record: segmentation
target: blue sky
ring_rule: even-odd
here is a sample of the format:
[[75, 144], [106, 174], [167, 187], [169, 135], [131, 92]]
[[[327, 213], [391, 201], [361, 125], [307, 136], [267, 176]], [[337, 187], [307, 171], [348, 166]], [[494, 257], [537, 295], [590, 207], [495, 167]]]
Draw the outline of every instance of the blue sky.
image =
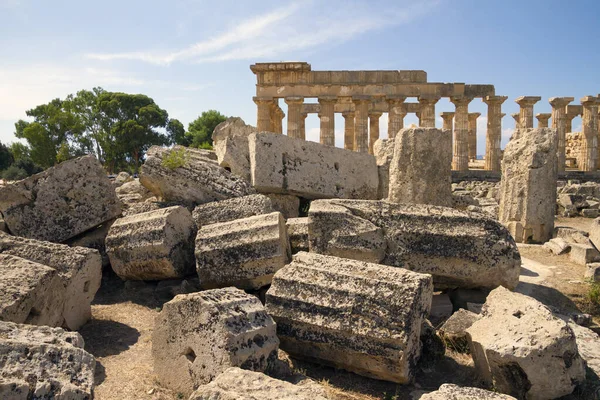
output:
[[[542, 101], [536, 105], [535, 112], [550, 112], [548, 98], [554, 96], [574, 96], [577, 102], [582, 96], [600, 94], [600, 1], [522, 0], [485, 1], [481, 0], [270, 0], [238, 1], [175, 0], [162, 2], [127, 0], [82, 1], [0, 0], [0, 142], [14, 141], [14, 122], [25, 117], [25, 110], [81, 89], [100, 86], [108, 90], [148, 94], [173, 117], [187, 124], [207, 109], [215, 109], [227, 115], [239, 116], [252, 125], [256, 123], [256, 107], [252, 100], [255, 89], [255, 78], [248, 66], [256, 62], [291, 60], [308, 61], [314, 70], [419, 69], [427, 71], [429, 81], [495, 84], [497, 94], [509, 96], [503, 107], [503, 144], [507, 141], [515, 124], [510, 113], [519, 111], [513, 99], [522, 95], [542, 96]], [[486, 106], [478, 98], [470, 104], [470, 111], [480, 112], [478, 154], [484, 154]], [[308, 139], [318, 140], [318, 117], [307, 118]], [[336, 118], [336, 144], [342, 146], [343, 118]], [[435, 112], [454, 111], [454, 105], [441, 99]], [[381, 117], [382, 133], [386, 132], [386, 117]], [[404, 123], [416, 122], [415, 116], [408, 116]], [[582, 124], [577, 118], [572, 125], [576, 128]]]

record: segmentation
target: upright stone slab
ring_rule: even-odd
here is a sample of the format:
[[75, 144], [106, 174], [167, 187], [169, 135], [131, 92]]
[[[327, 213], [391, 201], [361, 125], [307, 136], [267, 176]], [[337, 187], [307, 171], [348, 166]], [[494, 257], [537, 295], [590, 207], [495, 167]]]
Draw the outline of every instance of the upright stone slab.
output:
[[66, 327], [72, 330], [77, 330], [91, 318], [91, 303], [101, 284], [102, 270], [102, 261], [98, 251], [82, 247], [71, 247], [64, 245], [12, 236], [0, 232], [0, 254], [10, 255], [20, 257], [55, 269], [62, 283], [60, 291], [64, 293], [65, 300], [62, 315]]
[[229, 170], [235, 175], [244, 179], [250, 182], [250, 165], [248, 143], [248, 136], [256, 132], [256, 128], [250, 125], [246, 125], [244, 121], [238, 117], [231, 117], [215, 127], [212, 135], [213, 147], [218, 159], [219, 165]]
[[394, 154], [390, 164], [389, 193], [388, 201], [396, 203], [428, 204], [451, 207], [452, 203], [451, 174], [452, 150], [452, 133], [448, 130], [444, 131], [434, 128], [411, 128], [400, 130], [395, 138]]
[[283, 349], [294, 356], [345, 369], [368, 377], [400, 383], [409, 383], [414, 376], [415, 367], [421, 353], [420, 332], [423, 320], [429, 313], [433, 291], [431, 277], [403, 269], [329, 256], [302, 252], [294, 255], [292, 263], [276, 273], [266, 297], [266, 308], [277, 324], [277, 331]]
[[379, 180], [378, 194], [377, 199], [387, 199], [389, 192], [389, 179], [390, 167], [394, 152], [395, 143], [394, 139], [388, 139], [380, 139], [375, 142], [373, 146], [373, 154], [375, 157], [378, 170]]
[[[154, 147], [149, 150], [146, 160], [140, 171], [140, 183], [161, 199], [165, 201], [180, 203], [190, 206], [247, 195], [254, 192], [248, 182], [236, 176], [217, 164], [215, 160], [211, 159], [211, 153], [207, 154], [198, 150], [186, 148], [180, 146], [173, 149], [167, 149]], [[180, 163], [169, 163], [174, 150], [184, 155], [181, 161], [181, 166], [176, 166]]]
[[507, 226], [516, 242], [523, 243], [535, 242], [543, 243], [551, 239], [554, 227], [554, 216], [556, 208], [557, 170], [557, 135], [555, 129], [544, 128], [517, 130], [506, 147], [502, 163], [502, 181], [501, 179], [499, 218], [500, 222]]
[[374, 156], [337, 148], [282, 135], [263, 132], [250, 135], [249, 140], [252, 185], [261, 193], [272, 193], [291, 194], [310, 199], [319, 198], [340, 198], [373, 199], [377, 198], [378, 174]]
[[55, 242], [62, 242], [118, 216], [121, 212], [121, 204], [116, 195], [115, 190], [100, 163], [94, 156], [85, 156], [61, 163], [42, 172], [25, 179], [0, 188], [0, 210], [11, 233], [18, 236]]
[[165, 305], [156, 320], [152, 340], [152, 353], [154, 361], [154, 371], [163, 385], [187, 396], [201, 385], [208, 383], [229, 367], [237, 367], [257, 371], [264, 371], [270, 363], [276, 360], [279, 341], [277, 337], [275, 324], [256, 297], [230, 287], [177, 296]]
[[158, 280], [176, 278], [181, 278], [194, 273], [194, 241], [197, 229], [188, 210], [180, 206], [174, 206], [166, 208], [121, 218], [115, 221], [109, 231], [106, 241], [106, 248], [113, 269], [118, 276], [125, 280]]
[[192, 213], [193, 218], [197, 226], [199, 227], [216, 223], [221, 223], [263, 214], [267, 214], [275, 211], [270, 200], [267, 196], [257, 194], [208, 203], [197, 206]]
[[45, 326], [22, 325], [8, 322], [0, 322], [0, 399], [54, 399], [89, 400], [93, 398], [94, 390], [94, 375], [96, 363], [94, 357], [83, 349], [84, 345], [83, 338], [76, 332], [66, 332], [59, 328], [52, 328]]
[[394, 266], [432, 275], [436, 288], [494, 288], [500, 285], [510, 288], [516, 287], [520, 271], [521, 260], [516, 244], [505, 227], [496, 221], [481, 214], [459, 211], [451, 208], [423, 205], [396, 204], [383, 201], [369, 201], [333, 199], [312, 201], [309, 213], [309, 246], [311, 252], [357, 259]]
[[63, 322], [63, 311], [65, 300], [65, 292], [58, 274], [55, 269], [18, 257], [10, 255], [0, 254], [0, 321], [39, 325], [60, 326]]
[[585, 370], [584, 363], [579, 354], [574, 333], [567, 323], [554, 316], [548, 308], [533, 298], [498, 287], [490, 293], [482, 309], [482, 317], [466, 330], [475, 366], [483, 379], [499, 391], [519, 398], [536, 399], [553, 399], [570, 394], [578, 383], [585, 381]]
[[200, 285], [204, 288], [212, 288], [230, 286], [235, 286], [242, 289], [257, 289], [270, 283], [274, 273], [281, 268], [288, 262], [290, 255], [290, 248], [284, 219], [278, 212], [221, 223], [203, 226], [198, 232], [196, 239], [196, 262]]

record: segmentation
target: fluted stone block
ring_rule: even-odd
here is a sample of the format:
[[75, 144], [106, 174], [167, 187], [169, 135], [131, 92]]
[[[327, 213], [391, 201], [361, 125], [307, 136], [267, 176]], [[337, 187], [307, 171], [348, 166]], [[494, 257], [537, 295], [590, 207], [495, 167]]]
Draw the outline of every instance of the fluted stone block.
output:
[[208, 203], [197, 206], [192, 213], [193, 219], [198, 227], [217, 223], [221, 223], [263, 214], [267, 214], [275, 211], [270, 198], [264, 195], [256, 194], [245, 196], [225, 200]]
[[176, 278], [180, 278], [194, 273], [194, 241], [197, 230], [196, 226], [189, 211], [180, 205], [166, 208], [117, 219], [110, 229], [106, 241], [106, 246], [113, 270], [124, 280], [156, 280]]
[[294, 254], [301, 251], [309, 251], [308, 232], [308, 218], [304, 217], [299, 218], [290, 218], [286, 220], [287, 233], [290, 241], [291, 253]]
[[163, 385], [187, 396], [201, 385], [208, 383], [229, 367], [239, 367], [250, 370], [263, 371], [277, 358], [279, 341], [276, 335], [276, 326], [272, 319], [266, 312], [259, 299], [235, 288], [230, 287], [177, 296], [165, 305], [155, 322], [155, 327], [152, 337], [152, 352], [154, 363], [154, 371]]
[[270, 283], [274, 273], [281, 268], [289, 261], [290, 251], [285, 222], [280, 212], [271, 213], [222, 223], [203, 226], [198, 232], [196, 239], [196, 266], [201, 286], [205, 288], [211, 288], [233, 286], [244, 289], [257, 289]]
[[255, 127], [248, 125], [239, 117], [231, 117], [215, 127], [212, 135], [213, 147], [218, 159], [219, 165], [229, 170], [235, 175], [244, 179], [250, 182], [250, 165], [248, 147], [248, 136], [257, 131]]

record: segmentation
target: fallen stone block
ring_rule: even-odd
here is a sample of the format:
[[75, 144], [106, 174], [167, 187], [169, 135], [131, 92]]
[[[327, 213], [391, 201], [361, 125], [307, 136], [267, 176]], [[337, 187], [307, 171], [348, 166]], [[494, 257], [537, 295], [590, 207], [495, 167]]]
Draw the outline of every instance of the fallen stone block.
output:
[[258, 194], [251, 195], [198, 205], [195, 209], [192, 214], [195, 224], [199, 227], [216, 223], [222, 223], [263, 214], [267, 214], [276, 211], [273, 206], [271, 200], [266, 196]]
[[0, 322], [0, 399], [54, 399], [89, 400], [93, 398], [94, 392], [94, 375], [96, 363], [94, 357], [83, 349], [84, 343], [82, 337], [76, 332], [66, 332], [59, 328], [52, 328], [45, 326], [22, 325], [8, 322]]
[[564, 239], [560, 238], [553, 238], [544, 244], [543, 247], [555, 255], [560, 255], [565, 253], [569, 251], [570, 249], [570, 245]]
[[163, 385], [187, 396], [201, 385], [208, 383], [229, 367], [237, 367], [257, 371], [264, 371], [277, 357], [279, 341], [276, 335], [276, 325], [257, 298], [238, 289], [229, 287], [176, 296], [172, 301], [165, 303], [161, 312], [155, 322], [155, 327], [152, 337], [152, 352], [154, 363], [154, 371]]
[[482, 389], [470, 387], [461, 387], [454, 384], [446, 384], [441, 385], [439, 389], [433, 392], [428, 393], [420, 397], [420, 400], [516, 400], [514, 397], [507, 395]]
[[98, 251], [82, 247], [72, 247], [65, 245], [12, 236], [0, 232], [0, 254], [15, 256], [55, 269], [63, 286], [58, 290], [64, 295], [64, 306], [61, 314], [64, 319], [64, 326], [71, 330], [77, 330], [91, 318], [91, 303], [101, 284], [102, 272], [102, 261]]
[[312, 201], [309, 213], [309, 243], [311, 252], [368, 261], [405, 268], [418, 272], [432, 274], [436, 288], [494, 288], [500, 285], [510, 288], [516, 287], [520, 271], [520, 256], [515, 243], [506, 228], [496, 221], [482, 215], [460, 211], [449, 208], [426, 205], [395, 204], [383, 201], [368, 201], [333, 199]]
[[275, 274], [272, 284], [266, 295], [266, 308], [277, 324], [277, 330], [282, 349], [294, 356], [341, 368], [368, 377], [400, 383], [408, 383], [413, 379], [417, 362], [421, 353], [420, 336], [423, 320], [430, 311], [433, 290], [430, 276], [392, 267], [323, 255], [302, 252], [293, 256], [293, 261]]
[[95, 228], [68, 240], [64, 243], [72, 247], [84, 247], [98, 251], [101, 257], [102, 263], [102, 267], [106, 268], [110, 266], [109, 256], [106, 252], [106, 244], [105, 246], [106, 237], [111, 226], [114, 222], [114, 220], [110, 220]]
[[493, 384], [497, 391], [519, 398], [536, 399], [552, 399], [570, 394], [578, 384], [584, 381], [585, 377], [584, 363], [579, 354], [574, 333], [567, 323], [555, 317], [549, 309], [533, 298], [498, 287], [490, 293], [482, 311], [482, 317], [466, 330], [475, 366], [483, 380], [488, 384]]
[[592, 281], [593, 282], [600, 282], [600, 263], [588, 263], [590, 264], [586, 264], [586, 271], [584, 275], [584, 278]]
[[158, 280], [176, 278], [180, 278], [194, 273], [194, 241], [197, 229], [188, 210], [180, 206], [175, 206], [117, 219], [112, 225], [106, 239], [106, 247], [112, 268], [119, 277], [125, 280]]
[[301, 251], [309, 251], [308, 228], [308, 218], [304, 217], [305, 218], [293, 218], [287, 219], [286, 224], [287, 233], [290, 243], [291, 251], [292, 255]]
[[203, 226], [198, 232], [196, 239], [196, 265], [201, 287], [210, 288], [233, 286], [243, 289], [257, 289], [270, 283], [274, 273], [281, 268], [288, 262], [290, 255], [289, 241], [287, 235], [285, 222], [280, 212], [266, 214], [222, 223]]
[[596, 218], [591, 222], [589, 230], [589, 238], [593, 244], [596, 248], [600, 248], [600, 218]]
[[307, 383], [303, 381], [295, 385], [291, 383], [272, 378], [260, 372], [249, 371], [234, 367], [226, 370], [210, 383], [200, 387], [190, 396], [189, 400], [281, 400], [328, 400], [326, 389], [324, 387], [315, 382]]
[[291, 218], [295, 218], [299, 217], [300, 200], [297, 196], [281, 194], [276, 194], [271, 193], [265, 195], [270, 198], [273, 205], [274, 210], [281, 212], [285, 219]]
[[563, 239], [568, 243], [577, 243], [582, 244], [591, 245], [592, 243], [587, 232], [568, 227], [555, 227], [554, 234], [555, 238]]
[[121, 213], [121, 204], [116, 195], [115, 191], [102, 166], [93, 156], [85, 156], [61, 163], [42, 172], [25, 179], [0, 188], [0, 211], [3, 215], [9, 230], [13, 235], [55, 242], [62, 242], [116, 217]]
[[586, 200], [586, 196], [582, 195], [572, 194], [559, 194], [557, 199], [559, 206], [565, 208], [569, 207], [573, 207], [577, 209], [583, 209], [589, 206]]
[[252, 184], [259, 193], [269, 193], [290, 194], [310, 199], [321, 198], [338, 198], [377, 199], [378, 173], [375, 159], [372, 155], [341, 149], [283, 135], [263, 132], [250, 135], [249, 142]]
[[466, 332], [467, 329], [481, 317], [478, 314], [464, 309], [460, 309], [452, 315], [441, 327], [439, 331], [440, 336], [444, 339], [446, 346], [460, 353], [465, 353], [469, 351], [469, 345]]
[[443, 293], [441, 294], [434, 294], [432, 300], [432, 304], [431, 311], [429, 315], [429, 319], [436, 327], [442, 322], [448, 319], [452, 315], [453, 309], [453, 305], [447, 293]]
[[600, 378], [600, 336], [595, 332], [572, 321], [571, 320], [568, 324], [575, 336], [577, 344], [577, 348], [580, 356], [585, 361], [587, 368], [589, 368], [597, 378]]
[[255, 126], [247, 125], [240, 117], [231, 117], [215, 127], [212, 136], [213, 146], [220, 166], [224, 167], [236, 175], [250, 182], [250, 166], [248, 142], [248, 136], [256, 131]]
[[0, 321], [6, 321], [36, 325], [61, 326], [63, 322], [63, 312], [65, 300], [65, 292], [59, 276], [56, 270], [50, 267], [11, 255], [0, 254]]
[[582, 209], [581, 212], [582, 217], [589, 218], [597, 218], [599, 215], [599, 211], [598, 209], [594, 209], [586, 208], [587, 209]]
[[570, 245], [571, 249], [569, 253], [569, 257], [570, 261], [580, 265], [585, 265], [589, 263], [592, 263], [600, 259], [600, 253], [594, 246], [582, 244], [573, 243]]

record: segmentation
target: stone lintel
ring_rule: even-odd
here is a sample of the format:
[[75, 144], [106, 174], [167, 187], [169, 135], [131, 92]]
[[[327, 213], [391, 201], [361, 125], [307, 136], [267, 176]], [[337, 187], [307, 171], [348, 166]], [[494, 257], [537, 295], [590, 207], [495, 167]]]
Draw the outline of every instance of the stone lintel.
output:
[[553, 106], [558, 107], [563, 107], [567, 106], [570, 102], [574, 101], [574, 97], [553, 97], [549, 99], [549, 103]]
[[257, 63], [250, 66], [251, 71], [256, 74], [261, 72], [272, 71], [311, 71], [311, 65], [306, 62], [278, 62], [274, 63]]
[[598, 97], [592, 96], [585, 96], [580, 99], [581, 104], [585, 106], [588, 105], [594, 105], [598, 104], [599, 100]]
[[583, 109], [582, 105], [567, 105], [566, 108], [566, 113], [568, 117], [573, 118], [577, 116], [582, 115], [583, 111]]
[[258, 104], [258, 103], [265, 102], [270, 102], [272, 103], [275, 99], [272, 97], [258, 96], [254, 96], [253, 99], [254, 102]]
[[[389, 112], [389, 104], [385, 101], [380, 101], [378, 102], [371, 102], [369, 105], [369, 112], [378, 112], [385, 113]], [[339, 113], [354, 112], [356, 106], [352, 103], [341, 103], [339, 102], [334, 105], [334, 112]], [[319, 103], [304, 103], [302, 106], [302, 113], [309, 114], [319, 114], [321, 107]], [[414, 113], [418, 112], [420, 105], [419, 103], [404, 103], [399, 106], [407, 113]]]

